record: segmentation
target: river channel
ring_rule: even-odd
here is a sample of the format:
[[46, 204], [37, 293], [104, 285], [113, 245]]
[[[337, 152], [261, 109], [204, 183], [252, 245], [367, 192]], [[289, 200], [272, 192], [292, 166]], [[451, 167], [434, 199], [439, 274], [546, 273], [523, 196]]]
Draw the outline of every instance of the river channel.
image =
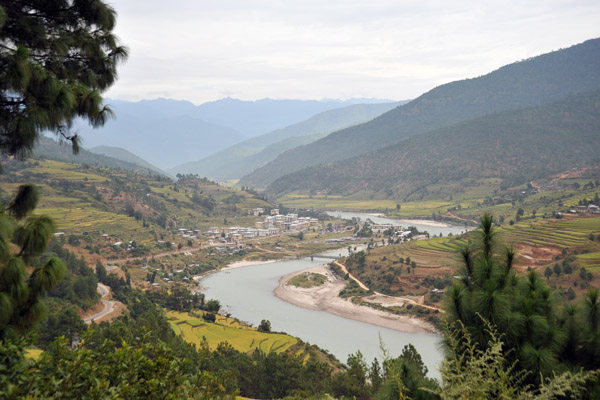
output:
[[[423, 333], [406, 333], [344, 318], [324, 312], [305, 309], [285, 302], [276, 297], [273, 292], [282, 276], [330, 262], [330, 259], [314, 257], [295, 260], [280, 261], [221, 271], [207, 276], [200, 281], [207, 298], [218, 299], [224, 309], [238, 319], [257, 326], [263, 318], [269, 320], [274, 331], [283, 331], [329, 351], [342, 361], [346, 361], [349, 354], [360, 350], [369, 364], [375, 358], [383, 360], [380, 342], [392, 358], [398, 356], [405, 345], [411, 343], [417, 348], [429, 370], [429, 376], [439, 378], [438, 368], [442, 358], [439, 335]], [[416, 225], [419, 230], [428, 230], [430, 234], [449, 233], [458, 234], [465, 231], [465, 227], [447, 225], [443, 226], [422, 225], [372, 216], [360, 213], [333, 212], [332, 215], [340, 215], [345, 218], [358, 217], [364, 220], [368, 217], [375, 223], [393, 223], [405, 226]], [[338, 256], [340, 250], [324, 254]]]
[[360, 218], [361, 221], [365, 221], [369, 218], [373, 223], [380, 224], [390, 224], [406, 228], [410, 226], [415, 226], [419, 232], [423, 232], [427, 231], [431, 236], [438, 236], [440, 233], [444, 236], [448, 236], [449, 232], [455, 235], [460, 234], [472, 229], [471, 227], [456, 225], [452, 225], [447, 223], [435, 221], [413, 220], [406, 219], [404, 220], [399, 220], [382, 217], [372, 214], [354, 212], [340, 211], [327, 211], [327, 214], [333, 217], [338, 217], [344, 219]]

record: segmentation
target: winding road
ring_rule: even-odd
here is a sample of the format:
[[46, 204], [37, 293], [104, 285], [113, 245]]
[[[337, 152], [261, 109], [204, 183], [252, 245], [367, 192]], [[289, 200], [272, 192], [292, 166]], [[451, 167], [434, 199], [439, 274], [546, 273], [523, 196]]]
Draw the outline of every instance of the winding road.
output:
[[110, 289], [106, 286], [100, 283], [98, 283], [97, 291], [100, 293], [102, 302], [105, 306], [103, 311], [100, 312], [85, 319], [84, 320], [85, 323], [89, 323], [102, 317], [110, 313], [115, 310], [115, 303], [117, 302], [106, 300], [103, 299], [110, 293]]

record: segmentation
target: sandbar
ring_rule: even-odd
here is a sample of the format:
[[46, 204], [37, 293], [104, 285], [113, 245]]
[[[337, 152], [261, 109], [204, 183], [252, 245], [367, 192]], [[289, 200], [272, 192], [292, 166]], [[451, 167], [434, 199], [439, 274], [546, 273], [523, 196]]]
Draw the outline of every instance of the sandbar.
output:
[[[365, 306], [355, 304], [338, 296], [339, 292], [345, 287], [345, 281], [336, 277], [329, 269], [328, 265], [323, 265], [316, 267], [291, 273], [280, 278], [279, 285], [273, 292], [280, 299], [303, 308], [331, 313], [342, 317], [408, 333], [436, 333], [434, 326], [425, 321], [415, 318], [391, 313]], [[327, 276], [327, 282], [322, 285], [311, 288], [302, 288], [287, 284], [292, 277], [305, 272], [319, 273]]]

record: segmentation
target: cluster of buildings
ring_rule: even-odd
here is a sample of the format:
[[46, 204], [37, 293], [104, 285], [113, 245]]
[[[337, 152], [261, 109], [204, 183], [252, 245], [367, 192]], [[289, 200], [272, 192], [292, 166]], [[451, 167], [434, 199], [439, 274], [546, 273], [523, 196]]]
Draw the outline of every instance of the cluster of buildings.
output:
[[592, 204], [587, 204], [589, 205], [581, 205], [577, 206], [575, 210], [570, 210], [572, 214], [573, 213], [600, 213], [600, 207], [596, 205]]
[[[302, 217], [298, 217], [298, 214], [291, 213], [284, 215], [278, 214], [269, 215], [265, 217], [264, 222], [257, 222], [256, 224], [258, 228], [276, 229], [290, 231], [305, 231], [313, 227], [320, 227], [320, 221], [316, 218]], [[272, 211], [278, 211], [277, 209]]]
[[[305, 217], [298, 217], [298, 214], [292, 214], [280, 215], [278, 209], [272, 209], [270, 215], [265, 217], [263, 221], [256, 222], [256, 227], [242, 227], [238, 226], [224, 227], [211, 227], [208, 231], [204, 232], [182, 228], [176, 232], [184, 238], [197, 238], [204, 236], [214, 243], [216, 241], [223, 243], [237, 243], [259, 237], [263, 237], [279, 235], [282, 231], [293, 232], [299, 232], [306, 231], [314, 227], [320, 229], [320, 223], [318, 219]], [[264, 214], [263, 208], [257, 208], [251, 211], [254, 216], [260, 216]]]
[[212, 227], [203, 235], [211, 239], [225, 239], [221, 242], [239, 242], [243, 240], [253, 239], [259, 237], [263, 237], [277, 235], [279, 234], [279, 229], [274, 228], [268, 229], [260, 229], [247, 227], [234, 226], [230, 227]]
[[369, 227], [373, 233], [383, 233], [388, 231], [392, 232], [391, 237], [404, 241], [410, 238], [413, 233], [409, 230], [404, 230], [401, 226], [397, 225], [387, 224], [373, 224], [369, 226]]

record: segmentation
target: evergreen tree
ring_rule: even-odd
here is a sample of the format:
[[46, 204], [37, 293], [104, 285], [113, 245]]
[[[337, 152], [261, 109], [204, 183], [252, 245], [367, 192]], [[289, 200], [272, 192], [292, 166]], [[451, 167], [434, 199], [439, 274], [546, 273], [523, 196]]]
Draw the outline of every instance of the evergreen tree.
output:
[[[528, 371], [525, 383], [532, 384], [539, 384], [542, 376], [550, 376], [559, 364], [559, 355], [564, 343], [565, 335], [558, 325], [550, 288], [541, 280], [536, 272], [531, 269], [525, 277], [516, 275], [513, 270], [515, 251], [511, 248], [500, 248], [496, 242], [496, 234], [492, 216], [486, 213], [481, 217], [478, 232], [478, 244], [476, 248], [464, 248], [461, 253], [463, 264], [460, 281], [456, 281], [445, 300], [449, 326], [462, 325], [477, 348], [483, 350], [491, 339], [490, 332], [497, 331], [504, 335], [508, 363], [515, 363], [515, 369]], [[485, 326], [481, 320], [489, 322], [491, 329]]]
[[96, 266], [96, 275], [99, 282], [104, 283], [106, 279], [107, 275], [107, 271], [103, 264], [100, 260], [98, 260]]
[[40, 132], [44, 130], [53, 131], [62, 138], [72, 142], [74, 153], [78, 150], [78, 136], [68, 131], [75, 116], [85, 118], [94, 126], [101, 126], [111, 114], [110, 109], [102, 105], [101, 93], [110, 87], [117, 78], [116, 65], [126, 58], [127, 50], [119, 44], [112, 32], [116, 21], [116, 14], [113, 8], [101, 0], [20, 0], [0, 3], [0, 152], [21, 157], [27, 156], [31, 151]]
[[[78, 137], [68, 132], [75, 117], [85, 118], [94, 126], [102, 126], [110, 114], [110, 109], [102, 105], [101, 93], [110, 87], [117, 78], [116, 65], [126, 58], [127, 53], [112, 33], [117, 18], [114, 9], [101, 0], [23, 0], [0, 3], [0, 153], [24, 158], [30, 153], [40, 132], [49, 130], [72, 142], [74, 153], [78, 151]], [[45, 250], [54, 232], [54, 222], [47, 216], [30, 216], [40, 198], [34, 185], [22, 185], [14, 199], [0, 209], [0, 339], [12, 333], [26, 330], [43, 315], [42, 295], [55, 286], [64, 274], [66, 267], [60, 259], [51, 256], [43, 265], [37, 265], [37, 259]], [[9, 243], [12, 238], [20, 250], [11, 254]], [[28, 277], [27, 267], [31, 267], [33, 271]]]
[[[40, 319], [44, 312], [44, 306], [42, 302], [42, 296], [56, 285], [66, 272], [65, 264], [57, 257], [49, 257], [44, 264], [38, 264], [38, 257], [44, 253], [54, 232], [54, 222], [46, 215], [36, 216], [30, 215], [37, 205], [39, 198], [38, 192], [34, 185], [22, 185], [13, 200], [2, 208], [0, 215], [0, 339], [15, 333], [24, 332]], [[12, 237], [18, 248], [18, 252], [11, 252], [9, 242]], [[29, 266], [33, 269], [31, 275], [26, 271]]]

